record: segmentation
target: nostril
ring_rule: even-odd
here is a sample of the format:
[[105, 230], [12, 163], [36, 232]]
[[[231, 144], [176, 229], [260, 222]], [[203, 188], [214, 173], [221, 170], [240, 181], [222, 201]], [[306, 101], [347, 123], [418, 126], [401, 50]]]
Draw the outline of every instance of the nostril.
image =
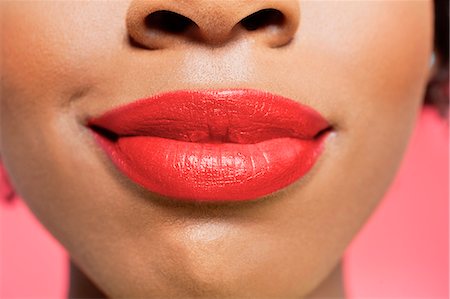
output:
[[196, 24], [190, 19], [180, 14], [171, 11], [161, 10], [160, 11], [156, 11], [148, 15], [145, 19], [145, 24], [147, 28], [152, 31], [156, 31], [162, 33], [180, 34], [185, 32]]
[[[248, 39], [263, 47], [277, 48], [289, 45], [294, 38], [299, 25], [300, 18], [299, 1], [295, 0], [271, 1], [260, 0], [256, 1], [242, 0], [187, 1], [153, 0], [146, 1], [138, 0], [132, 0], [126, 16], [126, 24], [129, 42], [132, 47], [154, 50], [159, 50], [169, 48], [183, 48], [189, 45], [208, 45], [214, 47], [222, 47], [228, 43], [240, 39]], [[200, 8], [197, 2], [203, 2]]]
[[282, 26], [285, 21], [285, 17], [282, 12], [276, 9], [262, 9], [246, 17], [240, 21], [241, 25], [248, 31], [253, 31], [266, 28], [272, 26]]

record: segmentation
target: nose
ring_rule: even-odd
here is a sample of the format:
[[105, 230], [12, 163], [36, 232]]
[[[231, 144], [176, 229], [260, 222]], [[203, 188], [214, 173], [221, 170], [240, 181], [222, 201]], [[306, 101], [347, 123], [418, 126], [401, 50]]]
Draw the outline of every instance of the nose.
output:
[[147, 49], [160, 49], [171, 48], [188, 43], [201, 43], [213, 46], [222, 46], [230, 41], [242, 38], [251, 39], [272, 48], [285, 46], [292, 40], [299, 25], [300, 11], [298, 0], [133, 0], [128, 9], [126, 22], [128, 34], [132, 41]]

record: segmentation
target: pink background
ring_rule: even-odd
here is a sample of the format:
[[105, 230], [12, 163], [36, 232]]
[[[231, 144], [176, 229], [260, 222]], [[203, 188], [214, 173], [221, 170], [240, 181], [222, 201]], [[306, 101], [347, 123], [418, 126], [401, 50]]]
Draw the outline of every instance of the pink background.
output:
[[[432, 109], [425, 109], [416, 128], [403, 164], [399, 173], [389, 192], [377, 210], [348, 248], [344, 261], [344, 272], [346, 288], [349, 298], [448, 298], [449, 292], [448, 255], [449, 251], [448, 202], [448, 124], [440, 119]], [[67, 256], [64, 250], [39, 224], [20, 200], [16, 200], [12, 205], [0, 204], [0, 298], [65, 298], [67, 286]]]

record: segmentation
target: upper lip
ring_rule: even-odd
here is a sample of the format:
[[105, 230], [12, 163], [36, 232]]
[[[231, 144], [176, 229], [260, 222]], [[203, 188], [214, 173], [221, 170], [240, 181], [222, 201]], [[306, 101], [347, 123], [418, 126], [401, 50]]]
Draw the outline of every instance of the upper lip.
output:
[[104, 113], [99, 116], [88, 119], [88, 126], [113, 139], [128, 136], [151, 136], [191, 142], [216, 143], [238, 143], [243, 144], [260, 142], [270, 139], [288, 137], [304, 139], [313, 139], [322, 132], [330, 128], [328, 121], [317, 112], [311, 108], [284, 97], [266, 92], [250, 89], [229, 89], [225, 90], [179, 91], [165, 93], [136, 101], [126, 105], [117, 107]]

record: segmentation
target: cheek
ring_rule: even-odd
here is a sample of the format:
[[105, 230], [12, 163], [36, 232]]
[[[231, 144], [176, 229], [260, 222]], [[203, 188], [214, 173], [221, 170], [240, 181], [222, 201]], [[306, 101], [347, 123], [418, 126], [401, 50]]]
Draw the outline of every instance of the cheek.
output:
[[[98, 79], [108, 72], [115, 54], [122, 41], [122, 24], [128, 1], [105, 2], [93, 1], [38, 1], [32, 2], [10, 1], [2, 2], [0, 4], [2, 15], [0, 19], [1, 49], [0, 71], [2, 80], [0, 88], [1, 94], [0, 153], [17, 189], [47, 226], [59, 229], [67, 220], [62, 212], [71, 210], [70, 201], [58, 201], [60, 192], [67, 194], [81, 192], [72, 185], [65, 188], [61, 187], [64, 175], [69, 180], [68, 172], [79, 170], [66, 162], [72, 157], [74, 164], [83, 164], [82, 157], [72, 142], [73, 138], [68, 135], [80, 137], [79, 128], [74, 126], [75, 118], [69, 114], [70, 110], [67, 106], [73, 97], [81, 96], [83, 92], [96, 84]], [[61, 151], [64, 147], [69, 148], [66, 152]], [[62, 232], [59, 236], [69, 235]], [[70, 229], [76, 230], [75, 224]], [[60, 209], [56, 208], [61, 203]]]
[[[68, 105], [75, 98], [79, 97], [96, 85], [100, 78], [104, 77], [108, 74], [122, 42], [124, 30], [121, 21], [126, 13], [127, 1], [106, 2], [94, 1], [38, 1], [32, 2], [9, 1], [0, 3], [2, 14], [0, 21], [1, 47], [0, 73], [2, 79], [0, 83], [1, 96], [0, 153], [4, 154], [6, 160], [11, 152], [10, 160], [16, 162], [26, 160], [17, 156], [26, 148], [29, 156], [41, 157], [46, 152], [59, 147], [51, 142], [55, 123], [69, 111]], [[22, 169], [28, 168], [25, 164]]]
[[[96, 1], [68, 1], [48, 2], [40, 1], [23, 3], [11, 1], [1, 3], [2, 15], [1, 23], [2, 51], [1, 73], [3, 78], [2, 87], [9, 93], [18, 94], [26, 103], [14, 103], [15, 106], [26, 105], [31, 108], [47, 109], [57, 105], [62, 105], [69, 102], [69, 96], [95, 83], [96, 78], [109, 71], [110, 62], [114, 60], [117, 48], [121, 46], [125, 30], [122, 21], [126, 12], [127, 1], [119, 1], [112, 3]], [[9, 97], [2, 97], [2, 101], [7, 101]]]
[[[312, 222], [316, 232], [327, 231], [323, 239], [312, 244], [320, 244], [314, 252], [324, 251], [319, 255], [321, 260], [339, 258], [334, 253], [341, 252], [367, 219], [383, 195], [396, 172], [422, 101], [428, 75], [428, 64], [432, 48], [432, 1], [304, 1], [302, 7], [302, 23], [296, 44], [299, 54], [296, 59], [298, 68], [293, 70], [292, 76], [299, 79], [298, 88], [312, 97], [321, 99], [321, 110], [330, 115], [337, 129], [336, 137], [329, 143], [322, 161], [321, 170], [312, 182], [306, 195], [298, 193], [298, 197], [314, 198], [314, 207], [304, 215], [320, 215]], [[318, 239], [317, 235], [311, 234], [306, 240]], [[318, 261], [317, 265], [331, 264]], [[285, 60], [284, 65], [290, 65]]]
[[[304, 67], [310, 74], [303, 75], [301, 88], [305, 88], [312, 95], [322, 100], [323, 110], [328, 112], [340, 133], [336, 141], [339, 145], [340, 158], [346, 156], [356, 158], [346, 162], [362, 174], [368, 171], [361, 166], [370, 166], [378, 170], [380, 162], [389, 161], [388, 165], [394, 165], [399, 162], [422, 101], [429, 73], [429, 60], [431, 55], [433, 40], [433, 30], [432, 1], [305, 1], [303, 7], [303, 21], [297, 44]], [[381, 178], [390, 177], [395, 167], [391, 166], [376, 172]], [[302, 70], [296, 75], [301, 76]]]
[[432, 27], [432, 1], [326, 1], [306, 1], [303, 6], [304, 10], [303, 28], [301, 28], [299, 46], [306, 45], [301, 50], [305, 56], [306, 70], [310, 67], [322, 76], [319, 80], [328, 91], [328, 97], [333, 96], [332, 102], [338, 101], [350, 108], [365, 105], [377, 105], [381, 103], [388, 105], [398, 105], [400, 100], [414, 101], [426, 80], [428, 61], [430, 56], [433, 36]]

